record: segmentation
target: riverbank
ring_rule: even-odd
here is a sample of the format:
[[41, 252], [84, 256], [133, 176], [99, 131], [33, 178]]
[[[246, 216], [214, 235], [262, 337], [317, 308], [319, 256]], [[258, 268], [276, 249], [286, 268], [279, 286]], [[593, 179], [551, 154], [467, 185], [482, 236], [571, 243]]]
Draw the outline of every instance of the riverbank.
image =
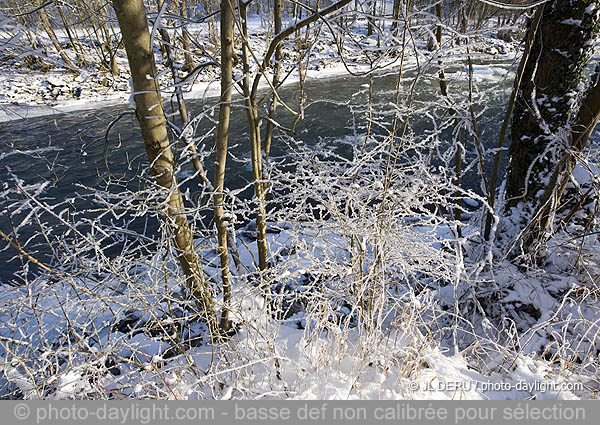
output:
[[[130, 98], [129, 69], [124, 49], [117, 50], [115, 58], [119, 69], [119, 75], [113, 75], [109, 72], [98, 71], [98, 66], [70, 70], [51, 64], [60, 64], [60, 59], [51, 46], [47, 46], [46, 53], [50, 59], [43, 65], [23, 55], [0, 62], [0, 122], [50, 115], [127, 103]], [[319, 79], [393, 68], [399, 64], [399, 39], [380, 40], [376, 34], [368, 35], [366, 20], [357, 20], [352, 27], [354, 43], [345, 43], [342, 49], [329, 31], [322, 30], [309, 39], [310, 57], [302, 60], [304, 76], [308, 79]], [[185, 72], [178, 70], [178, 78], [186, 80], [181, 86], [186, 100], [219, 96], [219, 69], [212, 64], [199, 68], [191, 77]], [[436, 64], [439, 59], [448, 64], [464, 58], [467, 51], [466, 45], [445, 44], [439, 52], [428, 51], [426, 41], [415, 38], [415, 46], [407, 46], [405, 64]], [[469, 54], [475, 57], [487, 59], [509, 59], [517, 53], [518, 45], [494, 37], [492, 33], [479, 33], [469, 44]], [[208, 25], [195, 24], [188, 30], [194, 38], [194, 45], [208, 47], [203, 51], [197, 51], [197, 65], [208, 63], [217, 53], [217, 46], [212, 46]], [[266, 23], [257, 15], [248, 20], [249, 43], [257, 58], [261, 58], [265, 50]], [[299, 57], [295, 46], [300, 41], [292, 38], [285, 41], [283, 49], [283, 70], [291, 70], [285, 79], [284, 84], [298, 83], [299, 77], [297, 69]], [[164, 99], [174, 92], [172, 76], [166, 67], [160, 49], [156, 48], [157, 69]], [[66, 36], [57, 31], [65, 51], [71, 58], [76, 56]], [[89, 57], [93, 57], [92, 44], [82, 36], [82, 46], [87, 49]], [[263, 87], [268, 86], [264, 77], [261, 82]], [[288, 20], [283, 26], [294, 24]], [[236, 70], [239, 75], [241, 71], [239, 64]], [[376, 60], [371, 59], [373, 54], [377, 55]]]

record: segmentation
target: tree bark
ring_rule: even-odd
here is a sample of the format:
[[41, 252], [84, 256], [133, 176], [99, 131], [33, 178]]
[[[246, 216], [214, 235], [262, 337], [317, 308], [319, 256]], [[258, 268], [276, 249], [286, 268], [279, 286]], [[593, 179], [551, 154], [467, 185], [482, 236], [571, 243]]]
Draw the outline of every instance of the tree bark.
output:
[[81, 53], [82, 50], [79, 41], [76, 36], [76, 32], [74, 36], [69, 27], [69, 24], [65, 15], [60, 5], [56, 5], [56, 7], [64, 27], [66, 33], [70, 41], [72, 47], [75, 52], [78, 64], [82, 67], [86, 67], [86, 62], [84, 58]]
[[[443, 29], [442, 26], [442, 4], [441, 2], [436, 5], [436, 13], [439, 23], [436, 28], [436, 38], [438, 53], [439, 51], [441, 55]], [[438, 60], [439, 67], [440, 67], [438, 75], [439, 75], [439, 82], [441, 94], [446, 97], [448, 96], [447, 87], [447, 83], [445, 78], [445, 74], [442, 61]]]
[[[545, 6], [541, 5], [537, 10], [527, 32], [527, 40], [524, 51], [516, 71], [513, 87], [506, 109], [504, 119], [499, 132], [496, 152], [494, 158], [492, 173], [490, 177], [490, 194], [489, 205], [492, 209], [495, 204], [495, 198], [501, 158], [507, 129], [513, 113], [516, 97], [523, 78], [525, 66], [531, 58], [530, 53], [534, 38]], [[487, 212], [484, 233], [484, 238], [487, 242], [489, 238], [494, 216], [491, 211]]]
[[129, 62], [133, 84], [136, 107], [136, 116], [140, 125], [145, 148], [157, 184], [168, 192], [167, 205], [165, 212], [166, 224], [173, 233], [173, 239], [179, 261], [185, 275], [187, 284], [194, 296], [201, 313], [205, 318], [211, 332], [215, 330], [213, 306], [210, 290], [206, 283], [199, 259], [194, 249], [192, 236], [189, 224], [184, 214], [183, 200], [177, 184], [175, 174], [174, 157], [170, 146], [158, 83], [154, 79], [157, 75], [154, 56], [150, 43], [150, 34], [148, 30], [146, 14], [143, 0], [113, 0], [113, 6], [117, 16]]
[[[583, 149], [591, 131], [597, 122], [597, 84], [585, 93], [581, 93], [585, 80], [584, 71], [593, 52], [594, 41], [600, 29], [600, 0], [554, 0], [545, 4], [539, 28], [535, 34], [530, 54], [531, 60], [525, 65], [523, 77], [516, 98], [512, 124], [509, 168], [507, 173], [506, 208], [512, 208], [523, 200], [526, 210], [532, 213], [533, 220], [527, 225], [523, 243], [528, 248], [543, 240], [575, 165], [573, 151]], [[583, 96], [584, 102], [578, 101]]]
[[[558, 205], [566, 189], [576, 164], [576, 154], [580, 152], [586, 147], [590, 136], [600, 119], [600, 77], [600, 73], [596, 72], [596, 83], [590, 87], [586, 94], [579, 111], [569, 139], [570, 150], [555, 167], [553, 174], [540, 201], [538, 209], [535, 215], [537, 221], [527, 236], [526, 244], [530, 244], [540, 239], [550, 225], [554, 212], [554, 207]], [[573, 216], [575, 210], [568, 213], [569, 218]], [[583, 207], [583, 198], [579, 203], [579, 208]], [[563, 219], [564, 224], [569, 219]]]
[[[270, 150], [272, 141], [272, 135], [274, 127], [273, 121], [276, 113], [277, 103], [277, 97], [275, 93], [272, 96], [271, 105], [268, 112], [269, 119], [266, 125], [265, 136], [265, 146], [264, 151], [265, 161], [267, 161], [270, 154]], [[278, 86], [280, 73], [282, 56], [281, 49], [281, 43], [276, 47], [275, 54], [275, 63], [273, 75], [272, 85], [275, 89]], [[274, 32], [276, 35], [280, 33], [282, 29], [282, 20], [281, 16], [282, 0], [274, 0]]]
[[[259, 269], [264, 272], [268, 267], [268, 249], [266, 228], [265, 185], [263, 181], [263, 171], [261, 135], [258, 116], [258, 105], [256, 99], [259, 83], [265, 73], [259, 71], [250, 88], [250, 79], [248, 47], [245, 41], [242, 52], [244, 67], [244, 95], [248, 118], [251, 143], [255, 193], [258, 204], [257, 213], [257, 242], [259, 257]], [[272, 56], [276, 53], [282, 42], [293, 33], [307, 26], [321, 18], [342, 8], [352, 0], [340, 0], [285, 29], [277, 33], [267, 48], [260, 68], [264, 72], [270, 65]], [[238, 4], [242, 21], [243, 37], [247, 41], [246, 16], [247, 4], [239, 0]], [[276, 87], [273, 86], [273, 96], [277, 97]]]
[[[258, 204], [256, 222], [257, 235], [258, 267], [261, 272], [267, 270], [268, 266], [268, 251], [266, 225], [266, 210], [265, 205], [266, 201], [263, 170], [261, 134], [260, 132], [258, 112], [255, 97], [250, 94], [250, 71], [248, 46], [245, 41], [242, 50], [242, 57], [244, 77], [243, 84], [243, 88], [247, 117], [249, 125], [251, 152], [251, 157], [254, 181], [255, 196]], [[243, 0], [239, 0], [238, 5], [240, 13], [241, 26], [244, 39], [246, 42], [248, 36], [247, 31], [247, 5]], [[272, 97], [276, 97], [275, 91]]]
[[[580, 84], [584, 81], [583, 73], [593, 49], [593, 41], [598, 32], [600, 21], [597, 14], [600, 7], [600, 0], [555, 0], [546, 4], [539, 29], [536, 33], [530, 55], [532, 59], [526, 64], [523, 77], [516, 99], [512, 123], [510, 154], [506, 191], [507, 207], [512, 207], [522, 200], [534, 203], [539, 191], [544, 189], [546, 183], [553, 172], [555, 164], [560, 162], [565, 153], [565, 146], [561, 147], [556, 143], [559, 131], [566, 128], [576, 112], [577, 98]], [[593, 13], [585, 13], [586, 8], [592, 3], [597, 6]]]
[[[107, 63], [107, 67], [110, 72], [113, 76], [119, 76], [119, 71], [118, 64], [116, 60], [117, 48], [116, 44], [113, 52], [113, 46], [112, 39], [108, 25], [105, 19], [98, 19], [98, 23], [101, 31], [104, 36], [105, 42], [101, 47], [105, 45], [104, 49], [108, 57]], [[96, 10], [101, 10], [104, 8], [104, 4], [93, 3]]]
[[401, 11], [401, 7], [402, 3], [401, 0], [394, 0], [393, 3], [393, 10], [392, 15], [393, 21], [391, 26], [391, 30], [395, 32], [398, 26], [398, 21], [400, 17]]
[[228, 221], [224, 213], [224, 181], [228, 148], [228, 138], [233, 82], [232, 70], [233, 66], [233, 12], [231, 0], [221, 0], [220, 26], [221, 56], [221, 95], [220, 99], [216, 146], [217, 147], [214, 183], [214, 219], [217, 230], [218, 248], [225, 305], [222, 313], [220, 326], [223, 331], [228, 331], [230, 326], [227, 304], [230, 298], [229, 264], [228, 251], [227, 229]]
[[[185, 20], [182, 24], [181, 33], [182, 31], [182, 48], [184, 52], [184, 65], [183, 70], [189, 72], [193, 70], [195, 66], [194, 61], [192, 55], [190, 51], [190, 42], [189, 35], [186, 29], [187, 22]], [[182, 18], [187, 20], [188, 16], [188, 7], [187, 0], [180, 0], [180, 11]]]

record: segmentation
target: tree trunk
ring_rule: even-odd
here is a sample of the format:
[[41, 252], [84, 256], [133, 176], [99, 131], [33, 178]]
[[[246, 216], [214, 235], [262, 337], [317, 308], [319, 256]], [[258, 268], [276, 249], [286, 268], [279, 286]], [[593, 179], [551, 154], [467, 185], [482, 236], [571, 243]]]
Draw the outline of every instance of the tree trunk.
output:
[[[441, 47], [442, 49], [442, 34], [443, 36], [442, 27], [442, 3], [438, 3], [436, 6], [436, 13], [439, 23], [436, 28], [436, 38], [438, 53], [442, 54]], [[440, 68], [438, 73], [439, 77], [439, 82], [441, 94], [446, 97], [448, 96], [447, 87], [447, 83], [445, 78], [445, 74], [442, 61], [440, 59], [438, 62]]]
[[136, 107], [136, 116], [140, 125], [146, 152], [157, 184], [168, 191], [167, 206], [165, 212], [167, 225], [172, 232], [177, 255], [186, 278], [187, 284], [194, 296], [199, 309], [206, 319], [211, 332], [215, 331], [213, 305], [209, 289], [205, 281], [199, 259], [194, 249], [191, 231], [184, 213], [183, 200], [176, 181], [173, 156], [168, 137], [166, 123], [158, 84], [154, 78], [147, 78], [147, 76], [156, 77], [157, 75], [143, 0], [113, 0], [113, 6], [117, 16], [129, 62], [133, 84]]
[[187, 72], [189, 72], [193, 70], [195, 66], [193, 58], [190, 49], [190, 42], [189, 35], [186, 29], [188, 15], [187, 10], [188, 9], [187, 0], [180, 0], [180, 10], [181, 16], [186, 20], [182, 24], [181, 33], [182, 31], [182, 48], [184, 52], [184, 66], [182, 69]]
[[[62, 48], [58, 39], [54, 31], [47, 15], [44, 8], [40, 8], [38, 12], [39, 17], [42, 25], [44, 29], [51, 41], [54, 47], [64, 62], [66, 66], [71, 68], [75, 68], [74, 64]], [[40, 1], [36, 0], [34, 4], [39, 7]]]
[[221, 317], [221, 329], [225, 331], [229, 330], [230, 324], [228, 313], [227, 304], [230, 298], [229, 265], [227, 231], [228, 220], [224, 213], [224, 181], [226, 165], [230, 113], [233, 84], [232, 70], [233, 66], [233, 13], [231, 0], [222, 0], [220, 17], [221, 65], [221, 94], [219, 108], [219, 117], [216, 146], [217, 146], [214, 185], [214, 219], [217, 230], [218, 248], [225, 305]]
[[402, 3], [401, 0], [394, 0], [393, 3], [393, 8], [392, 15], [393, 21], [391, 27], [392, 31], [394, 31], [397, 29], [401, 12], [401, 7]]
[[64, 27], [66, 33], [68, 37], [72, 47], [75, 52], [78, 64], [82, 67], [86, 67], [86, 62], [81, 53], [82, 49], [78, 39], [76, 37], [76, 32], [74, 36], [69, 27], [69, 25], [65, 15], [62, 9], [62, 6], [58, 5], [56, 7]]
[[370, 36], [374, 33], [374, 21], [373, 23], [375, 13], [376, 1], [377, 0], [371, 0], [371, 2], [367, 6], [368, 13], [367, 18], [368, 24], [367, 31], [367, 35]]
[[[277, 101], [277, 97], [275, 93], [272, 96], [271, 105], [268, 112], [269, 116], [269, 119], [266, 125], [265, 136], [265, 161], [267, 161], [269, 156], [272, 140], [272, 135], [274, 127], [273, 121], [276, 113]], [[279, 83], [279, 78], [281, 66], [280, 63], [282, 59], [281, 47], [281, 43], [276, 47], [275, 54], [275, 63], [273, 75], [272, 86], [276, 89]], [[281, 8], [282, 10], [282, 0], [274, 0], [274, 33], [279, 34], [282, 29]]]
[[[595, 97], [591, 94], [591, 99], [580, 91], [585, 82], [584, 71], [593, 52], [594, 41], [600, 28], [600, 0], [555, 0], [545, 4], [539, 28], [535, 35], [530, 54], [531, 60], [525, 65], [524, 74], [516, 98], [512, 124], [510, 155], [506, 189], [507, 209], [523, 201], [527, 211], [532, 212], [534, 218], [528, 226], [524, 241], [525, 246], [530, 247], [545, 234], [573, 168], [572, 149], [581, 150], [585, 145], [582, 140], [588, 141], [585, 135], [596, 122]], [[583, 105], [579, 100], [584, 97]], [[594, 92], [593, 87], [588, 94]]]
[[[596, 83], [589, 88], [583, 101], [569, 137], [569, 145], [571, 149], [555, 167], [551, 178], [540, 200], [535, 216], [536, 222], [527, 236], [526, 243], [530, 244], [541, 239], [551, 223], [555, 210], [565, 191], [576, 164], [576, 155], [586, 147], [590, 136], [600, 118], [600, 73], [596, 72]], [[577, 204], [580, 205], [566, 214], [571, 218], [578, 208], [582, 208], [585, 195]], [[563, 222], [569, 221], [567, 217]]]
[[[116, 60], [117, 48], [116, 45], [113, 52], [113, 46], [112, 39], [108, 25], [106, 20], [99, 17], [98, 22], [101, 31], [104, 36], [105, 42], [101, 47], [104, 46], [104, 50], [105, 50], [108, 57], [107, 64], [108, 69], [113, 76], [119, 76], [119, 71], [118, 64]], [[104, 4], [93, 3], [95, 9], [103, 12]]]
[[[250, 93], [250, 71], [248, 46], [245, 42], [242, 48], [242, 57], [244, 77], [243, 86], [246, 110], [249, 127], [251, 150], [251, 158], [254, 181], [255, 197], [257, 201], [257, 215], [256, 220], [258, 260], [258, 269], [262, 272], [267, 270], [268, 266], [268, 253], [266, 217], [266, 210], [265, 205], [266, 201], [263, 171], [262, 148], [259, 120], [255, 96]], [[247, 40], [247, 5], [243, 0], [239, 0], [238, 4], [242, 29], [244, 40]], [[276, 93], [272, 94], [275, 98]]]
[[[554, 169], [554, 165], [560, 162], [565, 153], [565, 148], [558, 143], [560, 130], [566, 128], [576, 111], [578, 87], [584, 78], [583, 73], [593, 49], [593, 41], [598, 31], [600, 20], [598, 16], [599, 0], [555, 0], [546, 4], [539, 29], [536, 33], [530, 55], [532, 59], [526, 64], [523, 77], [516, 99], [512, 123], [510, 154], [506, 191], [507, 206], [512, 207], [522, 200], [534, 203], [539, 191], [543, 190]], [[593, 2], [597, 7], [593, 13], [585, 13], [586, 9]], [[579, 21], [581, 25], [575, 25]]]
[[[77, 0], [75, 9], [77, 12], [79, 20], [82, 24], [83, 29], [85, 30], [88, 37], [89, 42], [96, 53], [97, 58], [100, 62], [101, 67], [103, 67], [108, 71], [110, 71], [109, 63], [106, 59], [106, 56], [101, 46], [101, 43], [95, 23], [95, 18], [85, 5], [85, 2], [81, 0]], [[87, 13], [83, 14], [84, 9]]]
[[[544, 7], [542, 4], [537, 10], [529, 27], [527, 33], [527, 41], [520, 61], [516, 71], [512, 89], [498, 137], [497, 148], [494, 158], [492, 173], [490, 177], [490, 193], [489, 206], [494, 209], [497, 184], [500, 167], [500, 164], [507, 128], [513, 113], [516, 96], [523, 78], [525, 66], [530, 59], [530, 54], [535, 34], [539, 26]], [[493, 211], [488, 211], [486, 218], [484, 233], [484, 240], [489, 240], [490, 233], [494, 216]]]

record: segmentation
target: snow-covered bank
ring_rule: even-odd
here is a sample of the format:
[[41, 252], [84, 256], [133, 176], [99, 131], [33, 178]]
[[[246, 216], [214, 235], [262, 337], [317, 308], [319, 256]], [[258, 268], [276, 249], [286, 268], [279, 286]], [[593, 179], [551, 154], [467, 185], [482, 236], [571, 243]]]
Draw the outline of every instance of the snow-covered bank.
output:
[[[129, 70], [125, 52], [121, 49], [114, 54], [120, 72], [117, 76], [105, 71], [99, 71], [97, 66], [82, 68], [75, 72], [63, 69], [52, 64], [60, 63], [58, 55], [48, 46], [47, 54], [52, 58], [50, 69], [39, 70], [40, 65], [26, 60], [27, 56], [18, 56], [0, 63], [0, 122], [128, 103], [130, 97]], [[381, 52], [398, 50], [399, 39], [393, 38], [382, 41], [388, 46], [378, 47], [381, 42], [376, 35], [367, 36], [367, 21], [358, 19], [353, 27], [356, 46], [344, 46], [345, 64], [341, 61], [339, 47], [335, 38], [326, 30], [321, 30], [311, 42], [309, 60], [303, 59], [304, 76], [309, 79], [320, 79], [367, 72], [371, 69], [383, 70], [398, 64], [398, 56], [384, 57], [369, 65], [360, 48]], [[219, 96], [219, 71], [212, 65], [201, 68], [199, 72], [182, 85], [184, 96], [190, 99]], [[511, 59], [517, 51], [516, 44], [488, 36], [478, 35], [470, 45], [472, 54], [486, 59], [499, 58]], [[257, 58], [261, 58], [267, 46], [265, 38], [267, 32], [265, 19], [253, 14], [248, 20], [249, 44]], [[194, 24], [187, 28], [195, 40], [195, 45], [206, 46], [206, 51], [197, 51], [202, 56], [201, 62], [211, 62], [210, 51], [218, 49], [211, 42], [208, 24]], [[170, 73], [165, 67], [165, 60], [157, 46], [155, 53], [164, 99], [174, 92]], [[298, 58], [294, 40], [285, 40], [283, 50], [284, 66], [296, 67]], [[446, 64], [450, 64], [465, 55], [466, 46], [443, 46]], [[433, 58], [434, 53], [426, 51], [424, 40], [414, 40], [419, 46], [418, 52], [420, 63], [426, 63]], [[57, 32], [65, 50], [71, 57], [75, 55], [63, 30]], [[406, 64], [416, 64], [413, 48], [406, 47]], [[90, 57], [94, 54], [84, 34], [80, 34], [82, 46]], [[296, 70], [286, 77], [284, 84], [291, 84], [298, 81], [299, 75]], [[481, 67], [475, 74], [475, 79], [488, 78], [490, 71]], [[268, 84], [263, 76], [260, 87], [267, 88]], [[293, 20], [286, 20], [283, 26], [293, 24]], [[187, 73], [179, 72], [179, 78], [185, 77]]]
[[[167, 242], [151, 246], [147, 255], [130, 246], [116, 257], [105, 256], [100, 244], [110, 244], [131, 229], [97, 221], [93, 231], [61, 241], [59, 258], [52, 266], [60, 274], [34, 273], [23, 285], [0, 285], [0, 358], [0, 389], [7, 397], [31, 399], [109, 398], [234, 399], [597, 399], [600, 386], [597, 373], [600, 336], [598, 325], [598, 264], [597, 235], [588, 235], [583, 242], [556, 238], [544, 268], [523, 268], [497, 258], [489, 261], [486, 247], [477, 242], [480, 229], [478, 218], [461, 224], [462, 237], [456, 235], [457, 222], [443, 214], [431, 215], [431, 203], [446, 205], [452, 200], [452, 176], [430, 169], [427, 158], [397, 167], [387, 197], [390, 207], [381, 213], [383, 169], [379, 155], [387, 146], [372, 139], [361, 155], [348, 162], [331, 160], [336, 147], [329, 141], [308, 148], [299, 143], [288, 154], [298, 165], [295, 171], [274, 166], [272, 180], [277, 200], [286, 206], [270, 212], [268, 243], [270, 252], [269, 293], [265, 296], [256, 272], [256, 221], [240, 224], [253, 209], [231, 192], [227, 203], [239, 265], [231, 254], [232, 297], [228, 305], [235, 332], [227, 342], [213, 342], [183, 284], [183, 275]], [[92, 192], [101, 205], [98, 214], [126, 211], [148, 216], [157, 192], [152, 187], [144, 191]], [[219, 261], [213, 228], [197, 228], [195, 242], [218, 312], [223, 308]], [[422, 148], [421, 140], [406, 139], [401, 156]], [[48, 203], [53, 200], [38, 185], [23, 188]], [[366, 138], [362, 134], [344, 138], [345, 143], [361, 149]], [[482, 196], [466, 191], [473, 209], [485, 202]], [[150, 235], [165, 242], [168, 236], [164, 227]], [[577, 177], [582, 184], [590, 175], [578, 168]], [[197, 217], [210, 209], [198, 202]], [[145, 244], [147, 235], [134, 235]], [[64, 215], [61, 202], [54, 210]], [[433, 140], [423, 145], [432, 149]]]
[[[77, 78], [73, 79], [73, 75], [62, 71], [46, 74], [33, 73], [29, 74], [9, 73], [0, 73], [0, 99], [11, 100], [11, 104], [0, 102], [0, 122], [17, 120], [64, 113], [81, 110], [86, 110], [107, 107], [113, 105], [124, 105], [129, 103], [131, 94], [129, 87], [120, 89], [118, 84], [107, 87], [97, 84], [84, 91], [76, 97], [72, 94], [81, 88]], [[217, 97], [220, 92], [219, 80], [196, 82], [184, 91], [184, 99], [200, 99]], [[333, 64], [322, 69], [306, 71], [305, 76], [307, 80], [332, 78], [349, 75], [345, 67]], [[283, 86], [296, 83], [300, 80], [297, 74], [292, 74], [284, 81]], [[42, 92], [57, 93], [62, 93], [54, 98], [43, 99], [38, 96]], [[163, 91], [163, 98], [168, 98], [173, 92], [172, 88], [166, 87]], [[364, 66], [355, 66], [352, 71], [359, 72], [369, 69]], [[258, 88], [269, 88], [268, 83], [263, 79]]]

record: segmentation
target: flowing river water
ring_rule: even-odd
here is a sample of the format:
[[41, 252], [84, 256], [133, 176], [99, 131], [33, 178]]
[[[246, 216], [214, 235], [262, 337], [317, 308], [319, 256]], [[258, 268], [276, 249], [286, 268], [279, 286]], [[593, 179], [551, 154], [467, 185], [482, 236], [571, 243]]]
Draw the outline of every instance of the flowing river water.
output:
[[[38, 201], [52, 206], [68, 199], [56, 212], [68, 208], [75, 217], [79, 211], [87, 211], [78, 217], [84, 220], [95, 206], [89, 188], [106, 188], [107, 170], [105, 164], [105, 132], [110, 122], [132, 106], [121, 105], [1, 123], [0, 124], [0, 179], [6, 187], [33, 185], [48, 182]], [[296, 127], [297, 136], [306, 148], [324, 140], [345, 153], [344, 137], [364, 133], [366, 104], [368, 97], [368, 77], [346, 77], [307, 80], [305, 87], [306, 105], [304, 118]], [[512, 80], [512, 74], [508, 73], [511, 63], [504, 61], [475, 65], [474, 82], [479, 133], [482, 144], [489, 149], [495, 146]], [[126, 115], [113, 126], [109, 134], [108, 163], [111, 175], [123, 177], [123, 183], [132, 190], [140, 185], [139, 172], [147, 163], [138, 125], [133, 115]], [[232, 159], [249, 157], [248, 126], [240, 100], [233, 107], [229, 138], [231, 158], [228, 163], [226, 184], [230, 189], [246, 186], [252, 179], [251, 169]], [[195, 133], [210, 150], [214, 147], [217, 98], [187, 101], [192, 116], [207, 111], [207, 117], [200, 121]], [[395, 98], [397, 72], [387, 72], [373, 77], [373, 102], [375, 110], [388, 111]], [[427, 105], [441, 104], [436, 74], [431, 74], [417, 83], [414, 98], [415, 110]], [[22, 262], [14, 249], [0, 242], [0, 282], [14, 280], [14, 272], [22, 268]], [[1, 199], [0, 229], [8, 234], [27, 217], [27, 210], [20, 211], [6, 199]], [[20, 240], [39, 239], [40, 244], [32, 252], [39, 260], [51, 262], [52, 256], [34, 219], [19, 230]], [[450, 93], [466, 97], [467, 77], [464, 63], [457, 63], [447, 69]], [[430, 117], [415, 114], [410, 120], [415, 137], [423, 137], [435, 129]], [[150, 234], [159, 226], [155, 221], [139, 218], [130, 223], [130, 228], [141, 234]], [[297, 105], [298, 84], [290, 84], [280, 89], [280, 96], [292, 105]], [[463, 185], [480, 192], [480, 179], [475, 169], [463, 178]], [[277, 121], [287, 128], [292, 122], [291, 115], [279, 106]], [[287, 145], [273, 141], [272, 157], [283, 157], [286, 153]], [[407, 73], [403, 87], [403, 100], [415, 75]], [[60, 231], [50, 214], [46, 214], [47, 224], [55, 234]], [[212, 178], [213, 162], [210, 156], [205, 162], [208, 176]], [[474, 152], [472, 142], [466, 140], [467, 148]], [[485, 159], [488, 167], [493, 157], [490, 153]], [[441, 136], [451, 140], [451, 133], [447, 131]], [[244, 196], [252, 196], [249, 188]]]

